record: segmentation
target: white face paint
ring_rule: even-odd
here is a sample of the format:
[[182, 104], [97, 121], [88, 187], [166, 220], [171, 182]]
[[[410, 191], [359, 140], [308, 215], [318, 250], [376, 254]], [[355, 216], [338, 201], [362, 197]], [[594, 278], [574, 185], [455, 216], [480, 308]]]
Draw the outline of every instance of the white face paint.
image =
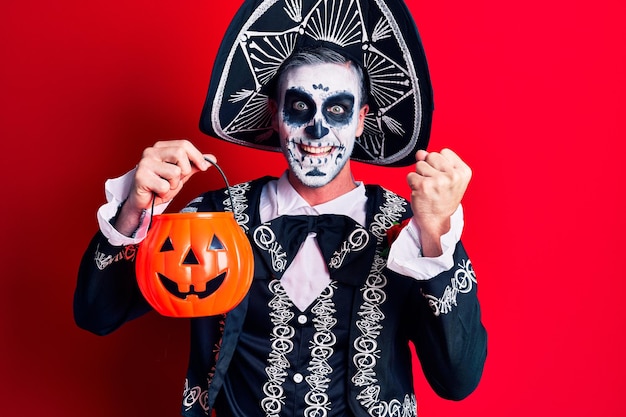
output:
[[279, 88], [278, 96], [281, 100], [278, 104], [277, 125], [282, 149], [292, 173], [306, 186], [314, 188], [326, 185], [336, 177], [350, 158], [355, 142], [355, 138], [363, 132], [363, 121], [367, 108], [360, 109], [360, 81], [355, 71], [347, 65], [331, 64], [320, 64], [294, 68], [285, 73]]

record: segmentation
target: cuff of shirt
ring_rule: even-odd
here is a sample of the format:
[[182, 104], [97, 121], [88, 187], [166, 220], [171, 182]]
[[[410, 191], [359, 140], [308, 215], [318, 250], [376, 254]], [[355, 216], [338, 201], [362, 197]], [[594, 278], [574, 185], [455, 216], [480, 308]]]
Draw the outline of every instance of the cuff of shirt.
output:
[[[115, 217], [118, 212], [119, 208], [128, 196], [135, 171], [135, 168], [122, 176], [114, 179], [110, 179], [105, 182], [105, 194], [107, 202], [98, 209], [97, 214], [97, 218], [100, 229], [103, 235], [107, 238], [109, 243], [114, 246], [122, 246], [140, 243], [145, 237], [150, 224], [151, 209], [147, 209], [138, 228], [133, 237], [126, 236], [118, 232], [110, 222]], [[160, 214], [166, 209], [170, 202], [160, 204], [154, 207], [154, 215]]]
[[460, 205], [451, 217], [451, 226], [449, 231], [441, 237], [441, 242], [443, 254], [438, 257], [424, 257], [421, 252], [421, 242], [417, 225], [412, 221], [402, 230], [391, 246], [387, 263], [387, 267], [393, 271], [402, 275], [408, 276], [418, 280], [427, 280], [439, 274], [452, 268], [454, 264], [453, 256], [456, 245], [460, 240], [464, 224], [462, 206]]

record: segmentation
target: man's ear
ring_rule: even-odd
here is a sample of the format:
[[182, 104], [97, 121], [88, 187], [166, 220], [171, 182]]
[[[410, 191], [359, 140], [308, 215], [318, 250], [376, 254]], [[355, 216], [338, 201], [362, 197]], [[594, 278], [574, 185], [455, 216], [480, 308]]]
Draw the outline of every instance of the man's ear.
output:
[[278, 106], [275, 100], [271, 98], [268, 98], [268, 107], [271, 117], [271, 125], [273, 130], [277, 132], [278, 132]]
[[366, 105], [362, 106], [359, 112], [358, 119], [358, 123], [356, 131], [356, 137], [360, 137], [362, 135], [364, 128], [364, 124], [365, 118], [369, 110], [369, 104], [364, 104]]

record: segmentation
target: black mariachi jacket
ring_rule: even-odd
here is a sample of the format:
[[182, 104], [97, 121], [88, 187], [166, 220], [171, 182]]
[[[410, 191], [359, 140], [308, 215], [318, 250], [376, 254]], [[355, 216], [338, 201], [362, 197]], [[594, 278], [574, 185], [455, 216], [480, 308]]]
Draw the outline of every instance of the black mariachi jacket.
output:
[[[410, 206], [405, 199], [378, 186], [366, 186], [367, 202], [366, 227], [377, 244], [370, 271], [357, 278], [360, 282], [352, 309], [347, 389], [349, 405], [355, 416], [416, 416], [416, 409], [409, 343], [414, 343], [424, 373], [432, 388], [443, 398], [459, 400], [470, 394], [479, 383], [486, 355], [486, 333], [480, 319], [480, 309], [476, 294], [476, 278], [469, 259], [461, 243], [455, 248], [453, 268], [427, 281], [420, 281], [400, 275], [388, 269], [384, 257], [387, 244], [386, 233], [389, 228], [411, 216]], [[134, 247], [112, 247], [99, 232], [91, 243], [82, 260], [74, 302], [75, 319], [78, 325], [97, 334], [106, 334], [150, 309], [137, 288], [134, 278]], [[248, 302], [247, 298], [224, 317], [211, 317], [192, 319], [189, 363], [183, 396], [182, 415], [195, 417], [209, 415], [223, 382], [244, 321]], [[236, 221], [248, 234], [261, 224], [258, 209], [262, 187], [273, 178], [266, 177], [230, 187]], [[184, 211], [234, 211], [225, 189], [207, 193], [191, 202]]]

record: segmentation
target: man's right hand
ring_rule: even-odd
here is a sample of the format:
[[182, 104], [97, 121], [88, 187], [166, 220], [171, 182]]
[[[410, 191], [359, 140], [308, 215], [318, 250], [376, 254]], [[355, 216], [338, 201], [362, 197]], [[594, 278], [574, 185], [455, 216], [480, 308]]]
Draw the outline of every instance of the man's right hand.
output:
[[155, 205], [170, 201], [177, 195], [192, 175], [200, 171], [205, 171], [212, 165], [205, 160], [205, 156], [212, 161], [217, 160], [214, 156], [209, 154], [203, 155], [189, 140], [174, 140], [170, 141], [159, 141], [152, 146], [144, 150], [142, 157], [137, 166], [130, 192], [120, 211], [114, 225], [119, 232], [130, 237], [138, 227], [143, 211], [151, 207], [153, 196]]

